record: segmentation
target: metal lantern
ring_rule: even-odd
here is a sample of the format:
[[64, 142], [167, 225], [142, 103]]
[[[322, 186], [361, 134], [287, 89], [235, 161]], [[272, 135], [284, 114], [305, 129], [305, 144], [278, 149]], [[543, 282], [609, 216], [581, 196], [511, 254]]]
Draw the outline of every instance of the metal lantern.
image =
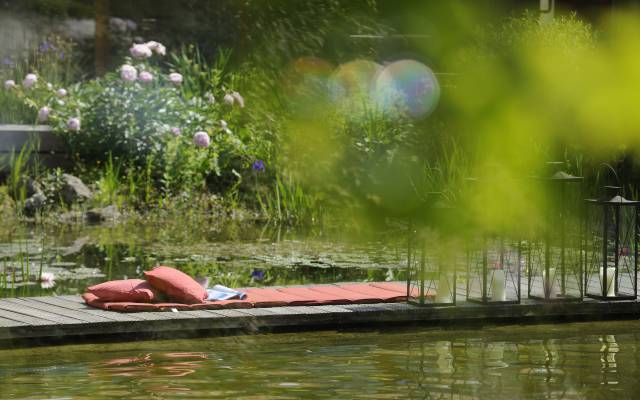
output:
[[420, 222], [414, 220], [409, 226], [408, 250], [407, 255], [407, 298], [410, 303], [422, 306], [443, 306], [456, 304], [456, 283], [457, 270], [463, 259], [464, 254], [456, 234], [455, 208], [446, 204], [439, 195], [440, 199], [430, 206], [426, 217]]
[[635, 300], [637, 296], [638, 238], [638, 219], [637, 215], [639, 202], [626, 199], [620, 195], [620, 187], [614, 186], [604, 186], [605, 195], [598, 199], [587, 199], [587, 214], [584, 259], [585, 266], [584, 281], [585, 293], [587, 297], [603, 300]]
[[538, 300], [547, 301], [581, 301], [583, 297], [582, 280], [581, 234], [582, 204], [582, 177], [575, 176], [561, 170], [563, 162], [553, 162], [546, 165], [550, 168], [549, 174], [544, 179], [543, 185], [544, 193], [548, 202], [544, 211], [544, 219], [540, 240], [530, 242], [526, 247], [523, 255], [527, 271], [527, 279], [528, 297]]
[[[503, 228], [498, 226], [490, 230], [477, 227], [471, 229], [465, 242], [467, 246], [466, 253], [466, 295], [467, 301], [482, 304], [506, 304], [521, 303], [521, 272], [522, 250], [520, 241], [515, 239]], [[483, 201], [498, 201], [502, 203], [502, 199], [489, 198]], [[489, 180], [484, 180], [485, 183], [496, 186], [496, 182]], [[478, 179], [470, 179], [469, 181], [478, 183]]]

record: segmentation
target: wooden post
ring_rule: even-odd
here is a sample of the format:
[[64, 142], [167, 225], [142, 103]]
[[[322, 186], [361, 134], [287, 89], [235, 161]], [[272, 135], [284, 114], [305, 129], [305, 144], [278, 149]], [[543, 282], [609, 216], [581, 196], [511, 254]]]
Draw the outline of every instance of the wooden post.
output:
[[106, 71], [108, 62], [109, 54], [109, 0], [95, 0], [95, 68], [96, 76], [102, 76]]

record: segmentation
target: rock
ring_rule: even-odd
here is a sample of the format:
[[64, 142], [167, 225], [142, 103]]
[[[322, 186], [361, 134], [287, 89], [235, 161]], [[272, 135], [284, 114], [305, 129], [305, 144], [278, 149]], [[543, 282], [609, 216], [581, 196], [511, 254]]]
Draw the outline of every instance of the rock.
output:
[[114, 220], [120, 217], [120, 213], [115, 205], [111, 205], [103, 208], [96, 208], [89, 210], [85, 213], [85, 217], [87, 222], [94, 223], [98, 223], [109, 220]]
[[58, 215], [57, 218], [58, 222], [69, 224], [82, 222], [83, 218], [83, 213], [79, 211], [70, 211]]
[[42, 196], [42, 190], [39, 183], [32, 178], [28, 178], [28, 180], [26, 186], [26, 198], [30, 198], [37, 194], [41, 194]]
[[91, 199], [93, 195], [89, 188], [78, 178], [72, 175], [68, 174], [63, 174], [62, 177], [63, 184], [60, 190], [60, 195], [64, 202], [68, 204], [71, 204], [76, 202], [80, 202]]
[[37, 211], [44, 207], [46, 203], [46, 198], [42, 192], [37, 192], [28, 198], [25, 202], [24, 207], [24, 211], [25, 215], [31, 217], [35, 215]]

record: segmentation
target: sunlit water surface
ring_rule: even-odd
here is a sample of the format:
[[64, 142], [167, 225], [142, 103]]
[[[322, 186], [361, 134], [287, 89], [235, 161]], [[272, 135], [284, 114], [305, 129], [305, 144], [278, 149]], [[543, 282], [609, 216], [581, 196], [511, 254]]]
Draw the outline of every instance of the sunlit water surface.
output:
[[202, 338], [194, 340], [155, 341], [120, 344], [85, 345], [0, 351], [0, 397], [9, 399], [114, 398], [142, 399], [157, 398], [228, 398], [261, 399], [310, 398], [345, 399], [364, 398], [452, 399], [634, 399], [640, 394], [640, 359], [638, 350], [640, 321], [489, 327], [482, 329], [452, 330], [409, 329], [405, 330], [321, 332]]

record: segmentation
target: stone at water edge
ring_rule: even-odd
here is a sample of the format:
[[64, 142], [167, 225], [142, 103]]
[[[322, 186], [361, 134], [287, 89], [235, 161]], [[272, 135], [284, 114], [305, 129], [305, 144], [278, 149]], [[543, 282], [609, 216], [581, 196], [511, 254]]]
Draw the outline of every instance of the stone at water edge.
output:
[[35, 215], [37, 211], [44, 207], [46, 203], [46, 198], [42, 192], [37, 192], [30, 197], [25, 201], [24, 208], [24, 212], [26, 216], [31, 217]]
[[120, 213], [116, 206], [112, 205], [102, 208], [94, 208], [86, 212], [85, 215], [87, 222], [94, 223], [98, 223], [119, 218]]
[[62, 198], [65, 203], [70, 204], [77, 202], [80, 202], [91, 199], [93, 195], [89, 188], [82, 182], [79, 178], [69, 174], [63, 174], [62, 176], [63, 184], [61, 189], [60, 194]]

